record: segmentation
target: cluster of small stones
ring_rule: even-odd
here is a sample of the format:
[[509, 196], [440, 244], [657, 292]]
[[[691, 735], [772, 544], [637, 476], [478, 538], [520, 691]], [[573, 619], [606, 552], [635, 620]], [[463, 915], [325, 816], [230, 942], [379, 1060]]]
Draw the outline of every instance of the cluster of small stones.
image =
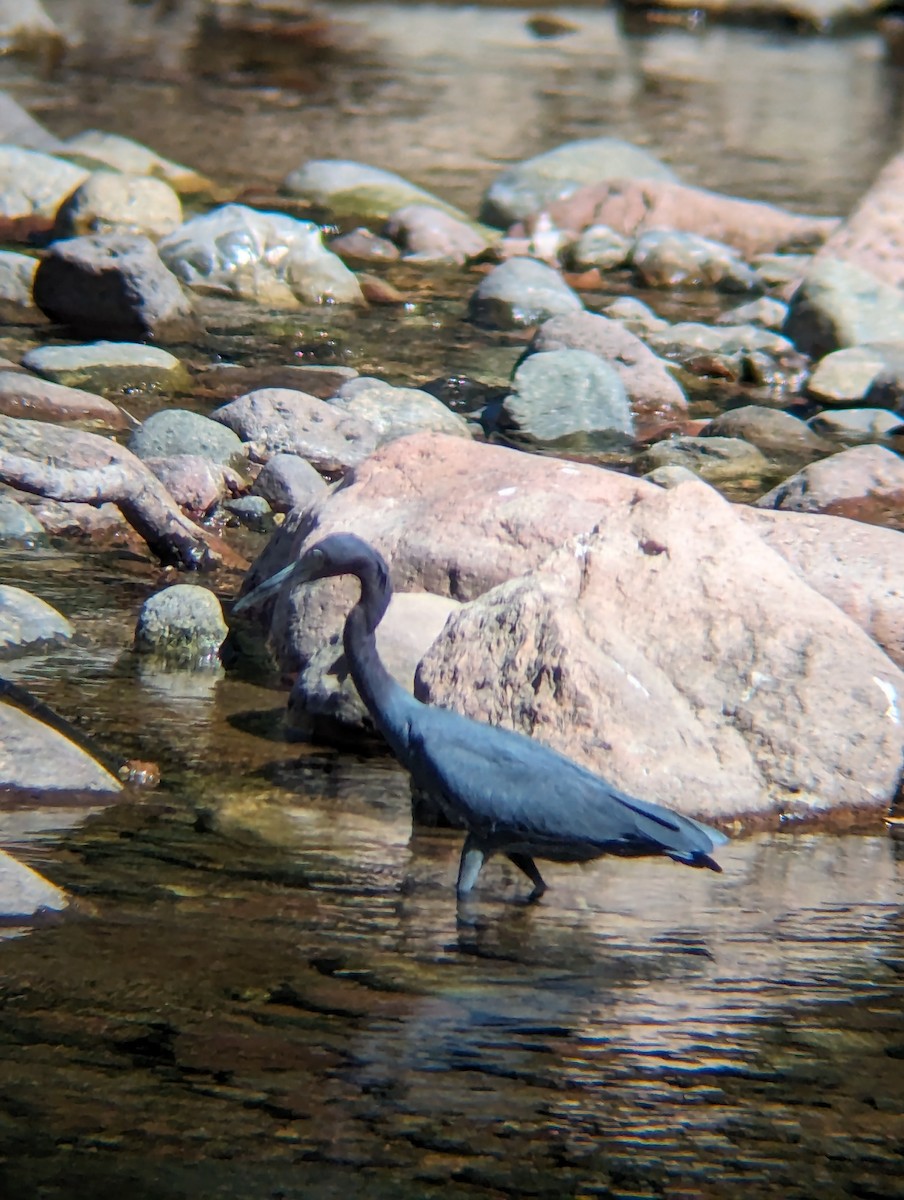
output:
[[[129, 476], [131, 497], [150, 491], [189, 520], [270, 531], [288, 514], [306, 510], [387, 443], [424, 430], [616, 466], [669, 488], [692, 478], [763, 507], [838, 514], [904, 530], [904, 263], [887, 214], [904, 176], [904, 157], [896, 157], [845, 224], [689, 187], [647, 151], [608, 137], [571, 143], [505, 171], [489, 188], [474, 218], [393, 173], [351, 161], [306, 161], [282, 181], [286, 205], [322, 208], [347, 229], [326, 246], [320, 225], [279, 212], [214, 201], [215, 187], [196, 173], [122, 137], [91, 130], [61, 143], [5, 98], [0, 120], [19, 142], [0, 146], [0, 213], [7, 240], [21, 240], [23, 252], [0, 252], [0, 316], [28, 328], [35, 345], [16, 362], [0, 363], [0, 541], [36, 545], [50, 535], [147, 537], [127, 503], [101, 504], [84, 482], [92, 471]], [[171, 348], [201, 336], [207, 306], [235, 299], [269, 314], [317, 305], [405, 302], [390, 280], [393, 263], [458, 273], [472, 285], [462, 312], [485, 339], [488, 362], [497, 340], [522, 336], [525, 348], [505, 386], [465, 418], [428, 391], [363, 376], [348, 367], [297, 367], [291, 379], [237, 391], [205, 417], [192, 408], [164, 407], [138, 426], [117, 400], [134, 391], [192, 394], [192, 374]], [[215, 666], [226, 628], [217, 598], [205, 587], [180, 584], [148, 602], [136, 635], [135, 650], [196, 668]], [[712, 321], [671, 323], [628, 292], [696, 295]], [[59, 625], [32, 626], [24, 596], [19, 645], [63, 637]], [[72, 437], [67, 472], [60, 473], [60, 430]], [[58, 440], [42, 456], [38, 422]], [[690, 408], [705, 387], [706, 416]], [[36, 235], [47, 243], [39, 255], [26, 247]], [[108, 462], [109, 439], [122, 443]], [[27, 454], [20, 430], [31, 425]]]

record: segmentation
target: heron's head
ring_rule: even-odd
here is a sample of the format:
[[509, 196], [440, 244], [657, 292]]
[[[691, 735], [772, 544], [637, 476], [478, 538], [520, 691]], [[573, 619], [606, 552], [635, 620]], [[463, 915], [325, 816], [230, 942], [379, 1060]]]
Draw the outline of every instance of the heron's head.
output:
[[279, 590], [286, 582], [303, 583], [334, 576], [351, 574], [361, 578], [366, 575], [373, 575], [378, 585], [385, 586], [389, 578], [385, 562], [376, 550], [362, 539], [353, 534], [337, 533], [329, 535], [306, 550], [298, 560], [279, 571], [236, 601], [231, 611], [240, 612], [256, 605]]

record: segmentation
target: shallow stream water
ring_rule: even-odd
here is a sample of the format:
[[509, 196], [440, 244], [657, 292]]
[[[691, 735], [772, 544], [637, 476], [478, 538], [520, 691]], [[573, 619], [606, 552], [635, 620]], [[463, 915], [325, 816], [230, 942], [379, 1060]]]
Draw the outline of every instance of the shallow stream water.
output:
[[[291, 742], [281, 719], [285, 693], [252, 677], [152, 672], [128, 652], [139, 602], [169, 577], [136, 556], [58, 543], [47, 551], [0, 555], [0, 580], [28, 586], [67, 614], [79, 630], [72, 647], [4, 664], [4, 672], [52, 703], [111, 757], [156, 759], [163, 786], [107, 806], [0, 803], [1, 841], [77, 897], [74, 914], [35, 929], [9, 928], [0, 944], [0, 1195], [15, 1200], [381, 1197], [904, 1197], [904, 870], [900, 845], [887, 837], [769, 834], [734, 840], [721, 854], [722, 876], [641, 860], [548, 868], [550, 890], [538, 906], [521, 905], [522, 881], [494, 862], [465, 921], [457, 921], [452, 890], [461, 835], [412, 829], [407, 778], [384, 756]], [[83, 31], [83, 49], [48, 79], [3, 61], [4, 83], [61, 135], [92, 125], [133, 136], [235, 188], [271, 188], [306, 156], [352, 156], [396, 169], [470, 209], [499, 166], [577, 136], [611, 132], [650, 145], [689, 181], [821, 212], [844, 212], [900, 140], [900, 81], [875, 34], [820, 40], [720, 29], [626, 37], [611, 11], [559, 10], [585, 32], [548, 43], [528, 36], [523, 10], [331, 5], [344, 27], [342, 50], [326, 65], [262, 64], [228, 46], [218, 59], [198, 48], [181, 6], [56, 1], [47, 9]], [[196, 353], [199, 362], [290, 363], [337, 338], [343, 360], [401, 383], [459, 370], [476, 336], [460, 322], [462, 281], [431, 283], [409, 314], [372, 312], [358, 321], [335, 311], [275, 319], [267, 337], [237, 309]], [[6, 354], [42, 339], [40, 331], [1, 330]], [[238, 580], [205, 580], [228, 598]]]

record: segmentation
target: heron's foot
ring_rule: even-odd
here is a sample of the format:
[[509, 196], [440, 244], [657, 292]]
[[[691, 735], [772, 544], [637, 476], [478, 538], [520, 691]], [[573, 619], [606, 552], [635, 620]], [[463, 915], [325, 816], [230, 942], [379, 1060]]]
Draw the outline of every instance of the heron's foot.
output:
[[527, 904], [534, 904], [546, 893], [547, 887], [531, 855], [515, 852], [507, 855], [510, 861], [531, 880], [534, 886], [526, 899]]
[[457, 897], [459, 902], [466, 898], [473, 889], [487, 856], [486, 852], [474, 835], [469, 833], [464, 844], [460, 861], [457, 885]]

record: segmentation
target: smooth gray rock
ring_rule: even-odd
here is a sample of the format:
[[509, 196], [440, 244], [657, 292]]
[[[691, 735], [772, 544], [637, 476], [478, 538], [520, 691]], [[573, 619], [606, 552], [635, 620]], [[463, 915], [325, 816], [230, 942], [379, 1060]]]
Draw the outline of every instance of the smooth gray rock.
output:
[[306, 507], [324, 495], [328, 489], [325, 480], [307, 460], [294, 453], [277, 453], [270, 458], [261, 470], [252, 488], [252, 494], [262, 496], [275, 512], [287, 512], [293, 509]]
[[20, 862], [0, 848], [0, 920], [18, 917], [33, 917], [44, 911], [61, 911], [68, 905], [68, 898], [62, 890], [31, 868]]
[[779, 462], [789, 461], [806, 462], [826, 454], [832, 449], [806, 422], [780, 410], [754, 405], [747, 405], [726, 412], [714, 418], [705, 429], [703, 436], [740, 439], [758, 448], [772, 461]]
[[780, 330], [787, 316], [788, 305], [782, 301], [771, 297], [763, 296], [722, 313], [715, 320], [716, 325], [741, 325], [748, 324], [759, 325], [767, 329]]
[[22, 365], [39, 375], [61, 385], [93, 391], [150, 391], [162, 387], [172, 390], [182, 390], [189, 385], [188, 373], [178, 358], [161, 348], [135, 343], [99, 341], [87, 344], [66, 346], [50, 345], [37, 347], [23, 354]]
[[89, 172], [66, 161], [41, 152], [7, 145], [0, 147], [0, 217], [7, 219], [36, 219], [53, 220], [60, 205], [88, 176]]
[[0, 91], [0, 144], [38, 151], [52, 155], [58, 154], [63, 149], [63, 143], [39, 122], [8, 93]]
[[181, 409], [163, 409], [151, 415], [131, 436], [128, 443], [128, 448], [140, 458], [146, 460], [184, 454], [198, 455], [215, 463], [226, 464], [244, 459], [245, 451], [241, 438], [220, 422], [192, 411]]
[[335, 216], [352, 215], [371, 220], [386, 220], [393, 213], [409, 204], [425, 204], [467, 220], [462, 212], [395, 173], [350, 160], [322, 159], [307, 161], [286, 176], [282, 184], [283, 192], [326, 208]]
[[431, 430], [470, 438], [471, 432], [467, 422], [430, 393], [414, 388], [398, 387], [372, 377], [359, 377], [342, 385], [338, 392], [327, 401], [330, 405], [368, 422], [376, 432], [379, 444], [422, 430]]
[[601, 271], [617, 269], [626, 265], [629, 259], [633, 245], [633, 240], [604, 225], [593, 225], [584, 230], [578, 239], [567, 249], [566, 256], [572, 269], [580, 271], [595, 267]]
[[39, 258], [10, 251], [0, 251], [0, 319], [13, 323], [22, 319], [30, 321], [43, 318], [34, 302], [33, 291], [34, 278], [39, 264]]
[[311, 222], [298, 220], [283, 214], [260, 212], [242, 205], [230, 204], [193, 218], [159, 241], [159, 251], [166, 265], [187, 286], [200, 292], [250, 301], [271, 308], [295, 309], [304, 304], [329, 302], [364, 303], [357, 279], [339, 258], [323, 245], [319, 227]]
[[603, 305], [603, 312], [606, 317], [617, 322], [625, 328], [640, 338], [654, 331], [667, 329], [671, 326], [667, 320], [659, 316], [643, 302], [632, 296], [621, 296]]
[[666, 230], [651, 230], [640, 235], [633, 246], [631, 265], [643, 284], [650, 287], [667, 288], [709, 288], [725, 292], [763, 291], [763, 286], [757, 275], [732, 247], [692, 233]]
[[57, 212], [53, 234], [55, 239], [109, 233], [143, 235], [155, 240], [171, 232], [183, 223], [181, 200], [173, 188], [162, 180], [146, 176], [120, 173], [109, 170], [97, 170], [66, 199]]
[[767, 354], [778, 356], [794, 351], [794, 345], [783, 335], [751, 325], [729, 326], [714, 326], [693, 322], [682, 322], [663, 329], [656, 329], [649, 332], [646, 339], [651, 348], [663, 356], [680, 361], [689, 361], [702, 353], [728, 357], [741, 357], [752, 352], [761, 351]]
[[82, 790], [110, 793], [120, 792], [122, 784], [88, 754], [63, 735], [13, 705], [0, 701], [0, 745], [3, 749], [0, 759], [0, 788], [13, 788], [43, 791], [73, 791]]
[[826, 410], [809, 419], [808, 425], [819, 437], [852, 444], [881, 440], [895, 430], [904, 430], [904, 416], [886, 409], [865, 408]]
[[146, 176], [162, 179], [181, 194], [210, 193], [213, 189], [211, 182], [192, 169], [164, 157], [147, 147], [127, 137], [100, 130], [85, 130], [71, 137], [64, 143], [67, 153], [86, 157], [104, 163], [123, 173]]
[[605, 316], [584, 311], [551, 318], [538, 329], [530, 345], [530, 352], [544, 352], [563, 349], [583, 350], [595, 354], [618, 373], [626, 390], [633, 410], [638, 415], [664, 417], [687, 411], [687, 400], [683, 390], [664, 363], [637, 336], [618, 321]]
[[634, 430], [633, 417], [625, 388], [617, 371], [595, 354], [579, 349], [561, 349], [531, 355], [517, 368], [512, 382], [513, 390], [503, 403], [503, 415], [500, 424], [507, 436], [524, 444], [551, 449], [586, 450], [604, 450], [630, 443]]
[[236, 522], [246, 528], [259, 532], [271, 532], [274, 528], [273, 511], [268, 501], [262, 496], [249, 494], [228, 499], [223, 502], [223, 510]]
[[663, 465], [647, 472], [643, 478], [664, 488], [668, 489], [676, 487], [688, 482], [702, 482], [701, 477], [687, 467], [676, 463]]
[[848, 405], [865, 399], [870, 387], [884, 365], [885, 356], [879, 348], [868, 346], [856, 346], [834, 351], [826, 355], [816, 365], [807, 383], [807, 394], [822, 403]]
[[878, 342], [904, 342], [904, 295], [898, 287], [883, 282], [866, 270], [852, 263], [828, 257], [819, 257], [812, 264], [790, 302], [788, 315], [782, 331], [803, 352], [818, 359], [835, 350]]
[[480, 219], [488, 224], [504, 228], [571, 194], [586, 184], [599, 183], [609, 179], [645, 179], [676, 180], [675, 174], [650, 152], [618, 138], [600, 137], [569, 142], [508, 169], [489, 186], [481, 204]]
[[218, 598], [207, 588], [189, 584], [175, 584], [146, 599], [140, 611], [135, 632], [135, 650], [143, 654], [151, 654], [185, 666], [219, 666], [219, 649], [226, 637], [228, 630]]
[[34, 301], [52, 321], [69, 326], [84, 336], [108, 336], [128, 339], [147, 338], [162, 341], [187, 340], [199, 332], [191, 301], [172, 272], [164, 265], [151, 239], [140, 236], [112, 233], [73, 238], [53, 243], [37, 269], [34, 284]]
[[253, 461], [266, 462], [275, 454], [288, 452], [300, 455], [323, 474], [329, 476], [341, 475], [367, 457], [377, 445], [377, 433], [368, 422], [303, 392], [282, 388], [264, 388], [250, 393], [214, 410], [212, 418], [235, 432], [246, 443]]
[[43, 600], [24, 589], [11, 585], [0, 585], [0, 656], [5, 657], [35, 649], [65, 642], [73, 638], [74, 630], [68, 620]]
[[516, 258], [499, 264], [484, 277], [472, 294], [469, 305], [469, 316], [477, 324], [488, 328], [510, 329], [534, 325], [558, 314], [583, 310], [582, 300], [568, 286], [556, 270], [534, 259]]
[[646, 450], [641, 459], [642, 466], [648, 472], [665, 465], [684, 466], [708, 483], [715, 485], [728, 485], [743, 481], [760, 479], [769, 472], [769, 463], [761, 451], [749, 443], [735, 437], [696, 437], [682, 436], [655, 443]]
[[0, 545], [13, 542], [31, 546], [45, 544], [47, 540], [44, 528], [30, 510], [10, 496], [0, 494]]

